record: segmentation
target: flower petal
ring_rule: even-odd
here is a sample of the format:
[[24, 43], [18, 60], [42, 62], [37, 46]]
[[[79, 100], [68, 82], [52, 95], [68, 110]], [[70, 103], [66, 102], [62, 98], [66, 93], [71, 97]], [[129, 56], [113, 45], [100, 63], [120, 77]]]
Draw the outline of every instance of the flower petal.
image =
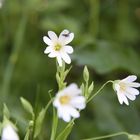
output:
[[126, 93], [125, 94], [127, 97], [128, 98], [133, 101], [136, 99], [136, 96], [132, 94]]
[[56, 36], [55, 32], [51, 31], [48, 31], [48, 35], [53, 42], [56, 42], [58, 39], [57, 34]]
[[71, 100], [71, 105], [76, 108], [81, 110], [85, 108], [86, 107], [86, 103], [84, 102], [86, 102], [84, 97], [83, 96], [79, 96], [74, 98]]
[[69, 45], [65, 46], [64, 47], [64, 51], [67, 53], [72, 54], [73, 53], [73, 49], [72, 46], [67, 46]]
[[137, 78], [137, 76], [133, 75], [131, 75], [122, 80], [121, 81], [130, 83], [136, 80]]
[[62, 59], [58, 54], [57, 59], [58, 63], [61, 68], [62, 66]]
[[69, 31], [65, 29], [65, 30], [62, 31], [59, 36], [59, 42], [63, 45], [65, 45], [69, 43], [73, 40], [74, 36], [74, 33], [70, 33]]
[[118, 94], [117, 92], [118, 99], [121, 105], [122, 103], [123, 105], [123, 101], [126, 105], [129, 105], [128, 99], [126, 98], [125, 93], [119, 92]]
[[45, 37], [44, 35], [43, 40], [47, 45], [51, 46], [53, 44], [51, 40], [46, 36]]
[[46, 54], [50, 53], [51, 51], [52, 53], [52, 47], [50, 46], [46, 48], [44, 52]]
[[71, 62], [71, 60], [68, 54], [64, 53], [61, 53], [61, 56], [64, 61], [68, 64], [72, 63]]
[[72, 107], [67, 108], [69, 109], [69, 112], [71, 116], [75, 118], [79, 118], [80, 117], [80, 113], [75, 109]]
[[137, 87], [135, 88], [140, 87], [140, 83], [136, 82], [133, 82], [129, 84], [129, 86], [133, 87]]
[[131, 87], [127, 87], [126, 92], [134, 95], [139, 95], [140, 92], [138, 92], [140, 91], [136, 89]]
[[69, 107], [65, 106], [61, 108], [61, 117], [65, 122], [69, 122], [71, 119], [71, 117]]
[[82, 93], [81, 89], [79, 89], [77, 85], [75, 83], [71, 83], [73, 84], [70, 84], [67, 88], [63, 89], [63, 93], [65, 93], [69, 95], [70, 96], [82, 95], [80, 94]]
[[51, 52], [48, 56], [48, 57], [53, 58], [57, 56], [57, 53], [53, 51], [54, 52]]

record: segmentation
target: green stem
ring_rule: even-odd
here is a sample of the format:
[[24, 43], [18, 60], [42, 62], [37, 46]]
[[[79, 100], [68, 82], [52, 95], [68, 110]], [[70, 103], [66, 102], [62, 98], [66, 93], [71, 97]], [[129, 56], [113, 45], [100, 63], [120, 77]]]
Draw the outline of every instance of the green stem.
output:
[[82, 140], [95, 140], [104, 139], [112, 137], [115, 137], [121, 135], [128, 135], [126, 136], [130, 135], [126, 132], [120, 132], [116, 133], [108, 135], [96, 137], [92, 138], [84, 139]]
[[2, 96], [5, 100], [7, 96], [9, 91], [11, 81], [15, 66], [17, 62], [20, 51], [20, 47], [21, 48], [24, 37], [25, 31], [27, 20], [27, 15], [23, 15], [19, 24], [15, 38], [14, 46], [10, 57], [9, 56], [9, 61], [7, 65], [5, 70], [3, 83], [2, 90]]
[[51, 139], [49, 140], [55, 140], [57, 130], [58, 120], [58, 116], [57, 116], [55, 108], [53, 108], [53, 119], [52, 130]]
[[[64, 76], [65, 68], [65, 64], [63, 61], [63, 65], [64, 66], [60, 67], [59, 66], [56, 61], [57, 70], [57, 74], [59, 74], [60, 80], [61, 81], [57, 81], [58, 83], [59, 91], [63, 89], [65, 84], [64, 83], [65, 77]], [[51, 139], [49, 140], [55, 140], [57, 130], [58, 122], [58, 118], [57, 113], [54, 107], [53, 109], [53, 121], [52, 128]]]
[[112, 82], [114, 81], [110, 80], [108, 81], [102, 85], [100, 89], [98, 89], [96, 93], [91, 96], [87, 101], [87, 103], [92, 100], [95, 96], [99, 94], [102, 89], [109, 83], [114, 83]]

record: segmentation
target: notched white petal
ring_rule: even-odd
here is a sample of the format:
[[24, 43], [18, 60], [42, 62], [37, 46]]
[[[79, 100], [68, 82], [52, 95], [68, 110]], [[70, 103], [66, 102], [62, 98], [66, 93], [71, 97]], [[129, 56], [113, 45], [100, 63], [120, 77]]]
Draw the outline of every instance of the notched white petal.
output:
[[139, 86], [140, 88], [140, 83], [136, 82], [133, 82], [129, 84], [129, 86], [138, 88]]
[[59, 42], [64, 45], [66, 45], [72, 41], [74, 37], [74, 33], [69, 32], [71, 31], [65, 30], [64, 31], [63, 30], [59, 36]]
[[64, 61], [68, 64], [72, 63], [71, 62], [71, 60], [68, 54], [64, 53], [61, 53], [61, 56]]
[[43, 40], [47, 45], [51, 46], [53, 44], [51, 40], [46, 36], [45, 37], [44, 35]]
[[48, 55], [48, 57], [53, 58], [57, 56], [57, 53], [53, 52], [49, 52], [51, 53]]
[[122, 94], [117, 93], [118, 100], [120, 104], [123, 104], [123, 99], [121, 95]]
[[75, 118], [79, 118], [80, 117], [80, 113], [75, 109], [71, 107], [70, 106], [69, 111], [71, 116]]
[[58, 38], [55, 32], [51, 31], [48, 31], [48, 35], [53, 42], [55, 42], [59, 39]]
[[131, 82], [135, 81], [137, 78], [137, 76], [133, 75], [131, 75], [122, 80], [121, 81], [130, 83]]
[[46, 48], [44, 52], [46, 54], [50, 53], [52, 51], [52, 47], [50, 46]]
[[72, 46], [67, 46], [69, 45], [65, 46], [64, 45], [64, 49], [66, 53], [71, 54], [73, 53], [73, 49]]
[[127, 93], [135, 95], [139, 95], [140, 92], [138, 92], [140, 91], [136, 89], [131, 87], [128, 87], [126, 90]]
[[136, 96], [132, 94], [128, 93], [124, 94], [128, 97], [127, 98], [133, 101], [136, 99]]

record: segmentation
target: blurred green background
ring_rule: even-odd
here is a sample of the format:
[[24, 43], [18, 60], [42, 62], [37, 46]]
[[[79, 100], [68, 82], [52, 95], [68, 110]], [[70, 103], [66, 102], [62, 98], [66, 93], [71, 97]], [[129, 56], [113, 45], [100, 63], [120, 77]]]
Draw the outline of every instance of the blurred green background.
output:
[[[57, 91], [57, 84], [55, 80], [55, 73], [56, 71], [54, 59], [50, 59], [43, 52], [46, 46], [42, 39], [44, 35], [47, 35], [47, 31], [52, 30], [59, 34], [64, 29], [68, 29], [75, 33], [74, 41], [70, 44], [74, 46], [74, 53], [72, 56], [72, 63], [73, 67], [67, 79], [67, 83], [76, 82], [80, 85], [82, 82], [82, 76], [83, 66], [86, 65], [89, 67], [91, 78], [95, 83], [94, 93], [105, 81], [119, 79], [126, 77], [127, 75], [134, 74], [140, 77], [140, 0], [57, 0], [4, 0], [3, 6], [0, 10], [0, 117], [2, 120], [2, 114], [3, 102], [6, 102], [11, 112], [12, 118], [19, 128], [21, 139], [23, 139], [28, 121], [29, 117], [21, 105], [19, 98], [24, 97], [31, 102], [34, 107], [36, 98], [37, 88], [38, 84], [40, 86], [39, 97], [38, 110], [46, 105], [49, 100], [48, 90], [54, 89], [52, 93], [54, 96]], [[129, 106], [119, 104], [117, 97], [110, 85], [103, 90], [101, 94], [88, 104], [86, 110], [82, 111], [80, 119], [76, 120], [74, 128], [68, 140], [80, 140], [78, 139], [108, 134], [120, 131], [127, 131], [131, 133], [140, 133], [140, 96]], [[52, 108], [47, 113], [39, 139], [40, 140], [49, 139], [51, 128]], [[120, 137], [112, 138], [107, 140], [124, 140], [127, 138], [122, 136]], [[65, 124], [59, 124], [59, 128]]]

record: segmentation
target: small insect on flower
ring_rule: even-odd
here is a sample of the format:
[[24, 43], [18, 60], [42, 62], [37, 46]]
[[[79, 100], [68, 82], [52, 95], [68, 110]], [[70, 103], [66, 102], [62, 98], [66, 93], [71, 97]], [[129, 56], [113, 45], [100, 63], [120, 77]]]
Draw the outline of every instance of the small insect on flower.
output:
[[64, 30], [60, 33], [59, 37], [52, 31], [48, 31], [48, 37], [46, 36], [43, 37], [43, 41], [49, 46], [45, 49], [44, 53], [46, 54], [50, 54], [48, 56], [51, 58], [55, 58], [56, 56], [59, 66], [62, 66], [62, 60], [63, 60], [68, 64], [72, 63], [71, 62], [71, 59], [68, 54], [72, 54], [73, 53], [73, 49], [72, 46], [68, 45], [73, 39], [74, 37], [74, 33], [71, 32], [65, 29], [66, 30]]
[[65, 122], [69, 122], [71, 119], [71, 117], [76, 118], [80, 117], [79, 109], [80, 110], [81, 110], [85, 108], [86, 106], [86, 102], [85, 97], [81, 95], [82, 93], [81, 89], [79, 89], [77, 85], [73, 83], [73, 84], [70, 85], [64, 89], [58, 92], [54, 100], [53, 104], [57, 109], [58, 117], [63, 119]]
[[17, 134], [15, 129], [9, 124], [8, 124], [5, 126], [4, 127], [2, 131], [2, 133], [1, 140], [19, 140], [18, 134]]
[[68, 37], [69, 37], [69, 36], [71, 32], [66, 33], [68, 34], [64, 33], [66, 34], [62, 34], [63, 36]]
[[135, 89], [139, 87], [140, 87], [140, 83], [136, 82], [134, 82], [137, 78], [137, 76], [133, 75], [129, 76], [124, 79], [120, 80], [115, 80], [113, 83], [113, 87], [117, 94], [119, 102], [121, 103], [119, 104], [123, 104], [123, 102], [127, 105], [129, 105], [128, 99], [132, 100], [133, 102], [136, 98], [136, 95], [139, 95], [139, 90]]

